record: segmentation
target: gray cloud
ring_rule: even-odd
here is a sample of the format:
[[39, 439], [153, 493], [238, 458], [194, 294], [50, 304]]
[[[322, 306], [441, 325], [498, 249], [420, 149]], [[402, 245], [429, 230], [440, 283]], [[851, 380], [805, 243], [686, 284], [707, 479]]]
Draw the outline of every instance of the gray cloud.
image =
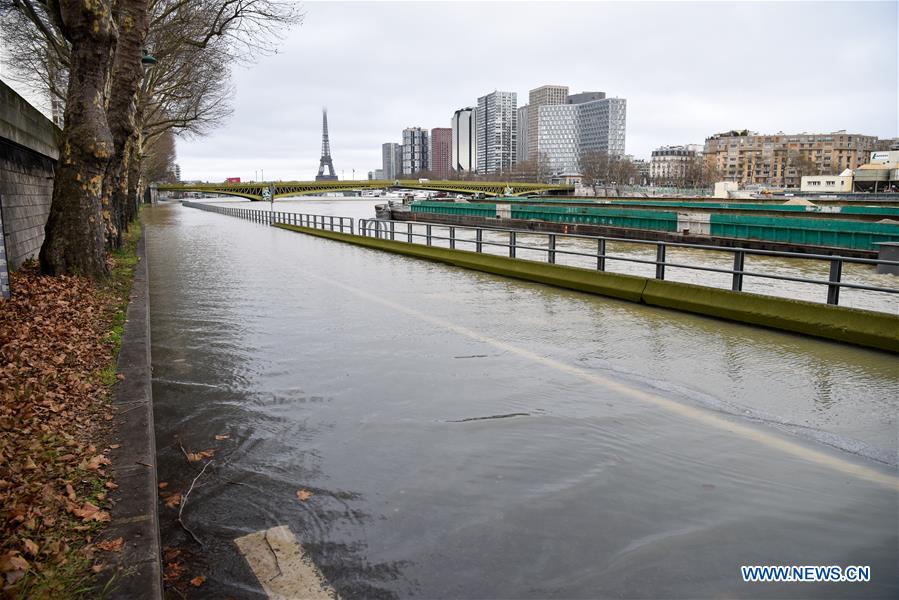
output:
[[179, 141], [178, 151], [183, 177], [215, 180], [230, 176], [252, 178], [256, 169], [264, 169], [266, 178], [311, 179], [317, 170], [320, 148], [321, 106], [328, 105], [334, 166], [348, 178], [354, 168], [358, 179], [380, 165], [380, 143], [398, 140], [405, 126], [446, 127], [454, 109], [474, 104], [479, 96], [496, 89], [517, 91], [520, 105], [526, 103], [528, 89], [548, 83], [569, 85], [572, 91], [601, 90], [628, 100], [627, 152], [643, 158], [661, 144], [699, 143], [715, 132], [741, 127], [764, 132], [831, 131], [841, 129], [884, 137], [897, 136], [897, 3], [764, 2], [512, 3], [340, 3], [306, 2], [305, 25], [289, 33], [277, 55], [262, 59], [251, 68], [234, 68], [235, 112], [228, 126], [203, 139]]

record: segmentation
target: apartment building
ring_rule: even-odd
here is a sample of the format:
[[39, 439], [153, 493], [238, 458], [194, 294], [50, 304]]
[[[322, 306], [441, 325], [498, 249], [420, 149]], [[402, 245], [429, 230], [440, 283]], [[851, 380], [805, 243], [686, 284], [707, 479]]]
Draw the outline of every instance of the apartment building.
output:
[[848, 133], [844, 130], [825, 134], [784, 134], [762, 135], [744, 130], [717, 134], [705, 139], [704, 156], [717, 171], [721, 180], [738, 182], [742, 185], [755, 184], [788, 187], [799, 187], [802, 175], [838, 174], [847, 169], [855, 169], [866, 162], [870, 152], [877, 149], [878, 137]]
[[515, 92], [495, 91], [478, 99], [476, 124], [477, 138], [477, 170], [479, 174], [500, 173], [510, 170], [517, 163], [517, 96]]

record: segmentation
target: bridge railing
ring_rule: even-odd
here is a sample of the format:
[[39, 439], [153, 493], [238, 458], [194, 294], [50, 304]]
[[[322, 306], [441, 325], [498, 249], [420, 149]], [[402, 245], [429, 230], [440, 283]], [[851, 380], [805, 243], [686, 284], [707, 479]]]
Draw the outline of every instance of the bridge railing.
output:
[[284, 224], [352, 234], [355, 232], [355, 220], [351, 217], [347, 217], [311, 214], [282, 211], [272, 211], [233, 207], [228, 207], [185, 201], [181, 205], [188, 207], [245, 219], [258, 223], [271, 225], [278, 224]]
[[[728, 275], [731, 290], [743, 292], [745, 278], [760, 278], [764, 280], [808, 284], [826, 288], [826, 304], [840, 305], [840, 290], [847, 289], [888, 294], [899, 303], [899, 288], [843, 281], [843, 265], [857, 265], [899, 267], [899, 261], [749, 249], [673, 242], [546, 232], [500, 228], [372, 219], [359, 219], [359, 235], [403, 242], [471, 250], [479, 253], [506, 254], [511, 258], [519, 258], [522, 251], [528, 251], [530, 256], [544, 257], [545, 262], [556, 264], [561, 255], [579, 258], [572, 266], [583, 267], [589, 263], [595, 270], [606, 271], [613, 262], [649, 265], [656, 279], [665, 280], [668, 268]], [[826, 278], [791, 275], [789, 266], [767, 264], [768, 270], [746, 269], [746, 260], [750, 256], [802, 261], [826, 265], [828, 274]], [[608, 247], [611, 243], [636, 245], [654, 251], [638, 256], [611, 252]], [[706, 256], [717, 253], [730, 254], [729, 267], [709, 265]], [[679, 254], [692, 258], [694, 262], [669, 259], [669, 249], [688, 250]], [[896, 312], [898, 304], [890, 301], [891, 307], [885, 310], [872, 307], [876, 311]], [[573, 242], [564, 247], [559, 244], [566, 240]], [[523, 243], [522, 236], [532, 241]], [[773, 293], [769, 295], [794, 295]]]

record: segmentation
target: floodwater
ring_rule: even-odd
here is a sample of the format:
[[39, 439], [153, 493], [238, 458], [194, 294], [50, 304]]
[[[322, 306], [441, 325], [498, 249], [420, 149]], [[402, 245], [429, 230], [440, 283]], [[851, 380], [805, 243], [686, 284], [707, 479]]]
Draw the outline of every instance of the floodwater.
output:
[[[188, 574], [208, 577], [194, 597], [265, 597], [233, 540], [250, 532], [286, 524], [341, 597], [490, 598], [896, 597], [899, 592], [899, 431], [896, 394], [899, 372], [894, 355], [582, 294], [369, 250], [163, 202], [145, 211], [150, 276], [154, 399], [160, 480], [184, 493], [204, 463], [187, 461], [184, 452], [214, 449], [213, 462], [196, 482], [181, 518], [204, 544], [200, 548], [176, 522], [177, 510], [160, 505], [163, 542], [190, 557]], [[871, 583], [743, 584], [740, 565], [870, 565]], [[371, 217], [371, 201], [312, 199], [280, 203], [279, 210]], [[297, 490], [313, 492], [307, 501], [298, 501]]]

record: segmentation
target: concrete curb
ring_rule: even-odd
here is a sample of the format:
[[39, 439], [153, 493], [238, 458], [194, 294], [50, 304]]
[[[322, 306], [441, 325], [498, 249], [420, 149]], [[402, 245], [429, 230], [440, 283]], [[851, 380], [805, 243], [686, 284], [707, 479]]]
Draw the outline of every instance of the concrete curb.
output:
[[125, 543], [121, 552], [111, 554], [111, 575], [114, 579], [109, 599], [126, 599], [143, 598], [155, 600], [162, 598], [161, 546], [158, 522], [156, 456], [151, 380], [148, 275], [145, 235], [141, 236], [137, 251], [139, 261], [136, 268], [117, 369], [125, 378], [114, 386], [113, 404], [116, 410], [113, 442], [121, 446], [111, 452], [111, 471], [119, 487], [111, 495], [114, 505], [111, 511], [112, 521], [104, 533], [104, 539], [123, 538]]
[[282, 224], [275, 224], [280, 228], [375, 249], [452, 264], [457, 266], [655, 306], [714, 317], [892, 352], [899, 353], [899, 316], [864, 310], [754, 294], [635, 276], [598, 271], [466, 251], [420, 245]]

